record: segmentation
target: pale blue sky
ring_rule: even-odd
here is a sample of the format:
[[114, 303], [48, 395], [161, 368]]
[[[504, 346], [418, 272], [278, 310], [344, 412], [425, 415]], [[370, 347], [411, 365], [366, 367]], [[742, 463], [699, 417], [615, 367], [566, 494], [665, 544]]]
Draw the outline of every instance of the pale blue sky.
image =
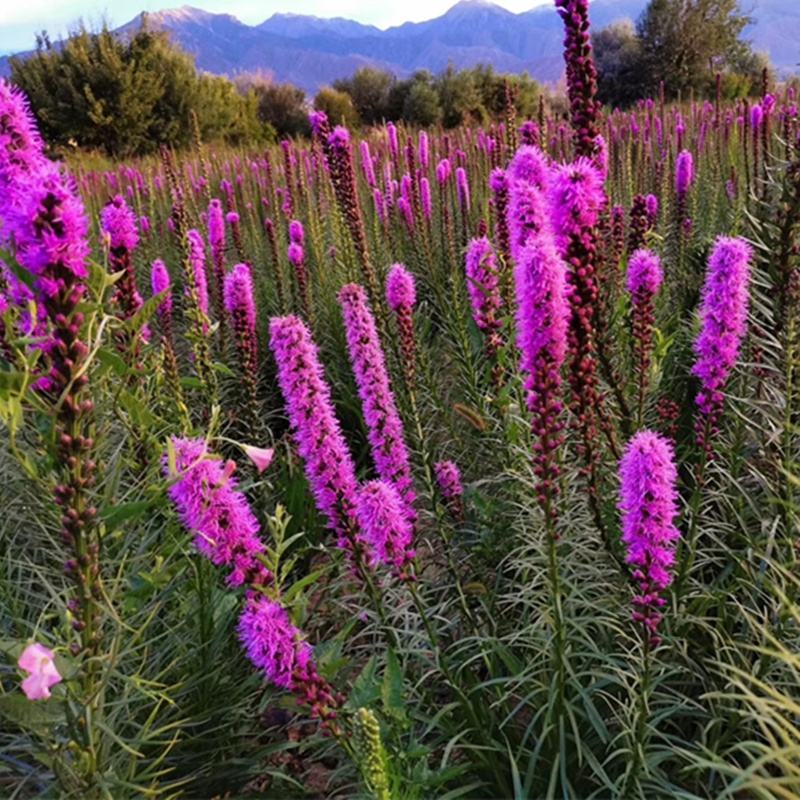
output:
[[[33, 48], [35, 32], [46, 29], [54, 40], [66, 32], [73, 23], [82, 18], [90, 25], [105, 18], [114, 26], [127, 22], [143, 10], [159, 10], [183, 4], [174, 0], [0, 0], [0, 54]], [[342, 16], [385, 27], [411, 20], [417, 21], [436, 17], [448, 9], [457, 0], [406, 0], [401, 3], [388, 3], [383, 0], [226, 0], [195, 0], [188, 4], [213, 12], [230, 13], [249, 24], [262, 22], [274, 13], [288, 11], [327, 17]], [[524, 11], [549, 0], [494, 0], [497, 4], [516, 12]]]

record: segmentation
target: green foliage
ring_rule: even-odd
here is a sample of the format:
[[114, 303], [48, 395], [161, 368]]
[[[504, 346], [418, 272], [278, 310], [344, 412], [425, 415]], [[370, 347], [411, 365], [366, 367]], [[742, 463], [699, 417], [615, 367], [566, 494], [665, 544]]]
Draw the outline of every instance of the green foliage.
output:
[[278, 83], [257, 74], [247, 74], [237, 77], [236, 84], [240, 90], [255, 98], [258, 119], [280, 137], [307, 135], [310, 131], [305, 104], [305, 95], [301, 90], [289, 83]]
[[49, 144], [62, 148], [76, 147], [101, 150], [115, 156], [127, 156], [152, 152], [164, 144], [181, 148], [192, 141], [191, 111], [196, 112], [203, 138], [208, 141], [221, 140], [233, 143], [259, 140], [262, 136], [253, 98], [240, 96], [229, 81], [220, 77], [197, 74], [192, 58], [171, 44], [166, 34], [148, 31], [144, 20], [142, 27], [128, 37], [118, 37], [105, 28], [96, 34], [81, 28], [57, 47], [41, 37], [32, 56], [11, 59], [11, 79], [27, 94], [43, 135]]
[[332, 125], [343, 125], [349, 128], [357, 128], [361, 121], [358, 113], [349, 94], [331, 87], [322, 87], [314, 98], [314, 108], [325, 112]]

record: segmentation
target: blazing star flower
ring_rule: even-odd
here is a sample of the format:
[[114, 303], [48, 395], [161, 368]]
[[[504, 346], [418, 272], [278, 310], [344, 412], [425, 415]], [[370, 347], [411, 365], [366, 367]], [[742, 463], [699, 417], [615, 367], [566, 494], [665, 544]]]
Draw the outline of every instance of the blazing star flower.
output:
[[675, 185], [676, 193], [680, 198], [686, 195], [694, 180], [694, 171], [693, 158], [691, 152], [687, 150], [683, 150], [677, 155], [675, 170]]
[[[18, 187], [32, 179], [44, 168], [46, 163], [43, 151], [43, 143], [37, 128], [26, 97], [19, 89], [4, 79], [0, 78], [0, 195], [3, 195], [6, 203], [11, 204]], [[8, 234], [0, 227], [0, 238]]]
[[511, 181], [521, 180], [528, 183], [539, 189], [545, 189], [550, 171], [550, 166], [546, 155], [537, 147], [523, 144], [516, 152], [507, 169], [507, 173]]
[[465, 263], [468, 293], [470, 298], [474, 321], [480, 330], [490, 336], [496, 336], [501, 324], [497, 316], [503, 304], [499, 289], [499, 276], [494, 253], [490, 241], [485, 237], [478, 239], [472, 239], [468, 245]]
[[393, 567], [398, 575], [402, 575], [414, 557], [413, 542], [413, 531], [403, 502], [394, 485], [383, 481], [370, 481], [363, 486], [358, 495], [357, 515], [362, 532], [370, 547], [372, 567], [382, 563]]
[[643, 624], [651, 646], [656, 646], [661, 641], [657, 631], [666, 601], [661, 595], [673, 580], [672, 570], [675, 559], [675, 543], [680, 535], [674, 523], [677, 513], [676, 470], [672, 446], [666, 438], [647, 429], [636, 434], [627, 445], [619, 467], [620, 481], [620, 499], [619, 506], [622, 516], [622, 539], [627, 551], [626, 561], [634, 568], [632, 576], [638, 587], [638, 593], [633, 599], [633, 620]]
[[537, 500], [546, 512], [555, 517], [555, 508], [549, 506], [550, 501], [557, 495], [559, 468], [554, 454], [564, 439], [561, 434], [563, 424], [559, 419], [563, 407], [561, 397], [561, 370], [566, 357], [569, 314], [566, 265], [556, 250], [551, 233], [547, 233], [530, 242], [522, 251], [514, 273], [518, 307], [517, 318], [518, 344], [521, 354], [520, 367], [525, 376], [528, 408], [532, 417], [532, 429], [535, 437], [534, 450], [535, 473], [539, 479]]
[[[710, 257], [703, 290], [700, 310], [701, 328], [694, 345], [696, 360], [692, 373], [699, 378], [701, 385], [696, 401], [700, 414], [713, 429], [721, 412], [724, 399], [723, 391], [730, 373], [737, 361], [742, 340], [745, 335], [748, 309], [751, 248], [742, 238], [718, 237]], [[698, 420], [700, 427], [705, 425], [704, 420]]]
[[289, 234], [290, 242], [302, 246], [304, 243], [305, 234], [303, 224], [298, 220], [292, 220], [289, 224]]
[[470, 189], [467, 174], [463, 167], [456, 168], [456, 185], [459, 204], [465, 213], [470, 210]]
[[569, 237], [577, 234], [580, 230], [594, 227], [605, 202], [605, 194], [603, 184], [603, 176], [591, 160], [583, 157], [569, 164], [553, 166], [548, 194], [552, 222], [557, 244], [564, 254]]
[[312, 656], [311, 646], [304, 640], [299, 630], [291, 623], [287, 611], [277, 602], [259, 594], [251, 593], [239, 621], [238, 630], [240, 640], [250, 661], [263, 672], [269, 681], [280, 688], [294, 690], [298, 681], [297, 674], [308, 666]]
[[139, 241], [139, 236], [136, 225], [136, 218], [134, 213], [127, 205], [122, 195], [117, 195], [101, 210], [100, 221], [101, 230], [107, 235], [111, 251], [124, 250], [130, 253], [135, 249]]
[[355, 511], [358, 487], [354, 465], [334, 410], [329, 386], [325, 381], [316, 346], [307, 327], [297, 316], [272, 318], [270, 325], [270, 344], [278, 369], [278, 382], [285, 401], [287, 413], [298, 452], [304, 464], [306, 475], [318, 509], [327, 519], [328, 527], [338, 534], [338, 547], [350, 550], [354, 546], [357, 527]]
[[162, 459], [164, 474], [174, 480], [169, 489], [169, 494], [185, 527], [195, 535], [194, 543], [199, 552], [215, 564], [232, 568], [227, 580], [231, 586], [239, 586], [245, 583], [267, 584], [272, 578], [259, 559], [265, 548], [259, 537], [260, 525], [251, 510], [244, 494], [237, 489], [237, 482], [233, 475], [236, 465], [213, 457], [202, 438], [191, 439], [172, 437], [176, 473], [171, 475], [168, 453]]
[[340, 289], [339, 298], [344, 320], [349, 355], [362, 405], [373, 457], [379, 477], [395, 487], [403, 502], [409, 519], [415, 520], [414, 504], [415, 500], [409, 455], [404, 439], [403, 424], [396, 405], [374, 318], [370, 309], [364, 289], [356, 284], [349, 284]]
[[205, 262], [205, 248], [203, 239], [197, 230], [192, 229], [187, 232], [190, 251], [190, 266], [196, 294], [195, 298], [198, 308], [204, 316], [208, 317], [209, 307], [208, 289]]
[[386, 278], [386, 296], [389, 307], [395, 311], [404, 306], [412, 308], [416, 302], [416, 292], [414, 276], [400, 263], [392, 265]]
[[432, 213], [432, 204], [430, 184], [427, 177], [422, 177], [420, 180], [419, 191], [420, 189], [420, 201], [424, 217], [428, 220], [430, 220]]
[[522, 250], [545, 229], [549, 228], [549, 210], [544, 192], [529, 182], [522, 180], [516, 180], [510, 182], [507, 214], [510, 242], [510, 253], [515, 262], [519, 260]]
[[48, 699], [51, 695], [50, 688], [63, 680], [54, 662], [54, 655], [52, 651], [38, 643], [32, 643], [25, 648], [17, 662], [19, 668], [30, 674], [21, 682], [21, 688], [29, 700], [39, 700]]
[[442, 159], [438, 164], [436, 170], [436, 176], [438, 184], [443, 187], [447, 181], [451, 173], [451, 162], [447, 159]]
[[224, 279], [224, 306], [230, 317], [232, 329], [234, 333], [236, 349], [243, 372], [243, 377], [249, 388], [254, 409], [257, 405], [258, 341], [256, 326], [256, 312], [252, 274], [249, 265], [241, 263], [236, 265]]

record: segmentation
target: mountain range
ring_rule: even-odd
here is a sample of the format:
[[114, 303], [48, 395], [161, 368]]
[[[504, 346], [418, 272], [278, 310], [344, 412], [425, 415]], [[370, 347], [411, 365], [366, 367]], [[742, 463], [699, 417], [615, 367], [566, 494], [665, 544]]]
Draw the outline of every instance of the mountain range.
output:
[[[232, 15], [211, 13], [189, 6], [147, 14], [149, 27], [167, 31], [173, 40], [195, 57], [199, 69], [228, 76], [260, 70], [269, 73], [276, 81], [290, 81], [311, 94], [323, 85], [367, 65], [382, 67], [402, 77], [422, 68], [437, 72], [451, 63], [460, 68], [486, 62], [505, 72], [527, 71], [539, 81], [556, 82], [563, 72], [561, 20], [550, 3], [516, 14], [486, 0], [461, 0], [440, 17], [422, 22], [409, 22], [384, 30], [348, 19], [277, 13], [258, 25], [246, 25]], [[744, 33], [756, 49], [768, 53], [773, 63], [782, 71], [795, 71], [800, 60], [800, 0], [753, 0], [744, 4], [754, 21]], [[595, 30], [621, 18], [637, 19], [648, 0], [592, 0], [589, 13]], [[124, 33], [139, 26], [138, 16], [117, 30]], [[0, 59], [0, 74], [7, 69], [6, 59]]]

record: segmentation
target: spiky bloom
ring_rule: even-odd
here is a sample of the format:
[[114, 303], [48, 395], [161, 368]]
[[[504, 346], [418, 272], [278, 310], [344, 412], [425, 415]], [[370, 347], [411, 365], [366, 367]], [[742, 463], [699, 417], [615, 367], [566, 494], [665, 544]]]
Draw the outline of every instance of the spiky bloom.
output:
[[252, 275], [249, 265], [241, 263], [236, 265], [226, 277], [224, 284], [224, 306], [229, 315], [237, 353], [242, 372], [242, 379], [248, 392], [252, 424], [258, 424], [259, 418], [258, 383], [258, 348], [256, 324], [256, 310]]
[[386, 129], [390, 153], [393, 159], [397, 160], [399, 152], [399, 143], [397, 129], [393, 122], [389, 121], [386, 126]]
[[223, 295], [224, 291], [225, 269], [225, 248], [226, 244], [224, 215], [221, 202], [215, 198], [209, 202], [207, 226], [209, 246], [211, 251], [213, 268], [215, 309], [218, 321], [223, 331], [225, 321]]
[[676, 193], [679, 198], [685, 197], [694, 180], [694, 171], [693, 158], [691, 152], [687, 150], [682, 150], [677, 156], [675, 168], [675, 189]]
[[638, 592], [633, 599], [633, 620], [643, 624], [650, 646], [657, 646], [661, 640], [657, 633], [666, 601], [661, 595], [671, 582], [675, 556], [675, 546], [679, 533], [674, 523], [677, 514], [676, 471], [672, 446], [666, 438], [647, 429], [636, 434], [627, 445], [619, 466], [622, 539], [627, 551], [626, 561], [633, 567], [632, 576], [638, 587]]
[[396, 263], [390, 268], [386, 280], [386, 295], [387, 303], [394, 314], [396, 321], [402, 358], [402, 368], [407, 390], [413, 391], [415, 383], [416, 371], [416, 347], [413, 320], [413, 312], [416, 301], [416, 289], [414, 276], [409, 272], [403, 264]]
[[710, 452], [711, 446], [710, 438], [716, 433], [716, 425], [722, 412], [724, 397], [723, 392], [730, 373], [736, 363], [746, 329], [748, 309], [751, 248], [743, 239], [736, 237], [718, 237], [708, 262], [700, 309], [701, 328], [694, 344], [696, 360], [691, 373], [699, 378], [701, 386], [695, 400], [701, 417], [698, 421], [699, 442]]
[[590, 159], [581, 157], [570, 164], [558, 165], [553, 168], [548, 192], [552, 223], [557, 244], [564, 254], [571, 238], [581, 231], [594, 227], [605, 202], [602, 174]]
[[306, 325], [297, 317], [291, 315], [272, 319], [270, 323], [270, 344], [277, 366], [277, 375], [295, 442], [319, 512], [326, 517], [329, 528], [337, 534], [339, 547], [350, 550], [357, 546], [355, 509], [358, 489], [354, 464], [335, 414], [329, 387], [325, 381], [316, 346]]
[[455, 520], [460, 522], [464, 520], [465, 515], [463, 499], [463, 486], [460, 471], [456, 463], [450, 460], [443, 460], [434, 464], [434, 474], [439, 492], [445, 505]]
[[430, 221], [432, 213], [432, 203], [430, 183], [427, 177], [421, 177], [419, 184], [419, 188], [421, 208], [423, 214], [426, 220]]
[[207, 332], [209, 308], [209, 303], [206, 268], [205, 263], [205, 248], [202, 236], [197, 230], [191, 229], [187, 233], [190, 249], [190, 265], [194, 284], [195, 294], [194, 299], [199, 310], [205, 319], [204, 332]]
[[511, 255], [514, 261], [518, 262], [522, 251], [528, 243], [538, 236], [541, 232], [549, 227], [549, 211], [545, 195], [542, 190], [530, 182], [523, 180], [515, 180], [510, 182], [507, 216], [510, 240], [509, 246]]
[[201, 438], [186, 438], [172, 437], [171, 441], [175, 464], [170, 464], [169, 450], [162, 458], [164, 475], [173, 481], [168, 491], [183, 525], [194, 534], [194, 543], [199, 552], [216, 565], [229, 567], [228, 583], [232, 586], [270, 583], [271, 576], [260, 560], [264, 545], [259, 536], [260, 525], [251, 510], [246, 497], [238, 488], [234, 473], [236, 466], [233, 461], [224, 462], [209, 452], [206, 442]]
[[380, 289], [377, 276], [371, 262], [354, 171], [349, 131], [343, 127], [337, 125], [327, 138], [326, 155], [338, 206], [348, 228], [372, 302], [378, 304], [380, 300]]
[[300, 303], [304, 316], [311, 322], [311, 305], [308, 275], [305, 262], [305, 251], [303, 245], [293, 240], [288, 246], [287, 251], [287, 257], [293, 268], [297, 285], [297, 291]]
[[449, 178], [452, 169], [450, 160], [445, 158], [438, 163], [436, 169], [436, 178], [439, 185], [444, 186]]
[[511, 181], [519, 180], [524, 181], [540, 189], [544, 189], [547, 183], [550, 169], [549, 161], [544, 153], [537, 147], [523, 144], [517, 151], [508, 166], [507, 173]]
[[539, 126], [532, 120], [525, 120], [519, 128], [520, 141], [522, 145], [538, 146], [540, 142], [540, 133]]
[[404, 505], [406, 514], [412, 522], [415, 518], [414, 503], [415, 499], [409, 454], [404, 439], [403, 423], [397, 409], [376, 326], [364, 289], [356, 284], [348, 284], [341, 289], [338, 297], [343, 316], [349, 356], [360, 398], [372, 453], [378, 474], [381, 478], [395, 487]]
[[327, 135], [329, 132], [329, 122], [326, 112], [319, 110], [313, 110], [309, 115], [309, 123], [314, 135], [319, 136], [323, 134]]
[[428, 134], [423, 130], [419, 132], [418, 141], [418, 155], [421, 168], [427, 171], [429, 164], [429, 145]]
[[645, 199], [648, 220], [651, 228], [654, 228], [658, 217], [659, 207], [659, 201], [657, 196], [653, 194], [648, 194]]
[[467, 173], [463, 167], [457, 167], [456, 172], [456, 185], [458, 201], [463, 213], [466, 214], [470, 209], [470, 188]]
[[564, 57], [566, 68], [567, 92], [570, 104], [570, 119], [572, 127], [575, 151], [580, 156], [593, 156], [597, 148], [598, 127], [597, 120], [601, 104], [596, 100], [597, 88], [597, 74], [592, 53], [592, 47], [588, 12], [589, 4], [588, 0], [555, 0], [555, 4], [564, 24]]
[[288, 230], [290, 242], [301, 246], [304, 244], [305, 236], [305, 232], [302, 224], [298, 219], [290, 221]]
[[171, 290], [171, 279], [165, 263], [160, 259], [155, 259], [151, 266], [151, 288], [154, 296], [166, 292], [158, 305], [157, 312], [163, 334], [172, 339], [172, 320], [173, 300]]
[[500, 168], [495, 168], [490, 175], [489, 182], [491, 193], [491, 204], [494, 220], [494, 235], [495, 245], [504, 265], [508, 265], [511, 259], [508, 217], [509, 191], [509, 180], [506, 171]]
[[415, 554], [413, 547], [413, 529], [403, 502], [394, 485], [381, 480], [367, 482], [358, 493], [357, 515], [362, 532], [370, 548], [372, 566], [382, 563], [392, 567], [396, 575], [402, 578], [410, 578], [409, 568]]
[[632, 332], [635, 354], [635, 368], [637, 373], [639, 394], [638, 401], [641, 409], [647, 384], [647, 380], [651, 357], [655, 308], [654, 303], [655, 297], [663, 281], [663, 271], [659, 257], [648, 249], [639, 249], [631, 255], [628, 264], [626, 288], [630, 295], [632, 310]]
[[36, 179], [21, 183], [15, 191], [0, 192], [0, 218], [13, 234], [17, 263], [32, 276], [34, 293], [46, 323], [46, 342], [43, 349], [47, 373], [39, 383], [53, 403], [55, 453], [53, 458], [61, 481], [55, 488], [55, 501], [61, 511], [61, 537], [73, 557], [65, 563], [65, 570], [75, 583], [73, 628], [80, 633], [81, 641], [73, 645], [74, 652], [95, 653], [100, 640], [98, 608], [99, 542], [95, 527], [96, 510], [90, 503], [89, 495], [95, 484], [96, 465], [90, 456], [94, 446], [90, 433], [90, 420], [94, 406], [86, 391], [89, 378], [85, 368], [89, 349], [80, 337], [84, 319], [80, 306], [86, 292], [88, 222], [74, 183], [57, 165], [45, 161], [37, 170]]
[[532, 428], [534, 436], [534, 471], [538, 479], [537, 498], [545, 513], [555, 517], [556, 511], [552, 503], [558, 493], [558, 477], [557, 450], [563, 440], [562, 429], [561, 370], [566, 357], [569, 313], [566, 266], [556, 249], [551, 235], [544, 233], [524, 248], [515, 270], [515, 283], [518, 307], [517, 316], [518, 344], [521, 356], [520, 367], [525, 376], [526, 402], [532, 417]]
[[499, 275], [494, 252], [490, 242], [486, 237], [471, 240], [467, 249], [465, 264], [468, 292], [472, 308], [472, 316], [477, 326], [484, 334], [486, 338], [487, 355], [493, 359], [503, 342], [500, 332], [501, 324], [499, 313], [503, 303], [499, 287]]
[[[26, 96], [17, 88], [4, 79], [0, 79], [0, 194], [5, 196], [5, 204], [12, 204], [16, 193], [25, 183], [45, 167], [42, 140], [36, 127]], [[8, 232], [4, 226], [0, 226], [0, 239], [7, 236]]]
[[[129, 319], [141, 309], [143, 301], [136, 284], [136, 278], [132, 255], [139, 241], [135, 215], [121, 195], [117, 195], [101, 210], [100, 225], [109, 246], [109, 267], [112, 273], [122, 273], [115, 284], [112, 302], [118, 310], [118, 316], [123, 320]], [[119, 336], [118, 341], [123, 350], [131, 346], [130, 336]], [[140, 332], [144, 341], [149, 341], [149, 331], [145, 325]]]
[[287, 612], [279, 602], [260, 593], [252, 591], [247, 594], [246, 604], [238, 622], [238, 635], [247, 656], [253, 665], [264, 673], [265, 677], [277, 687], [291, 691], [296, 697], [299, 704], [309, 708], [311, 717], [320, 720], [324, 729], [338, 735], [340, 731], [336, 723], [337, 709], [343, 704], [344, 698], [335, 692], [325, 680], [319, 676], [313, 660], [313, 651], [301, 632], [291, 621]]
[[277, 292], [281, 307], [285, 306], [286, 302], [286, 292], [284, 284], [284, 278], [278, 245], [274, 222], [271, 218], [264, 219], [264, 226], [267, 237]]

